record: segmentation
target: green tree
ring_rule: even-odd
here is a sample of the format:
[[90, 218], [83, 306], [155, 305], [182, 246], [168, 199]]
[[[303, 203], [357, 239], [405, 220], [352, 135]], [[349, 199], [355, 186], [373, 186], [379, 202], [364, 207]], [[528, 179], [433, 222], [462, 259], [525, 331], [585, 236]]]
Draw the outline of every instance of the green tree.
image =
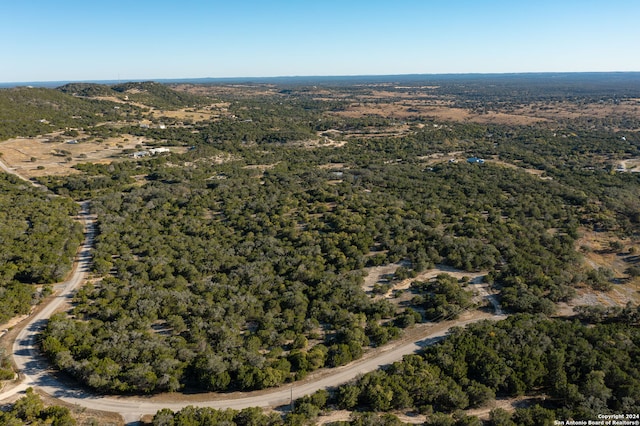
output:
[[44, 405], [38, 395], [33, 390], [30, 386], [26, 391], [25, 396], [19, 399], [14, 405], [12, 409], [16, 416], [17, 417], [27, 422], [34, 422], [40, 415], [44, 409]]

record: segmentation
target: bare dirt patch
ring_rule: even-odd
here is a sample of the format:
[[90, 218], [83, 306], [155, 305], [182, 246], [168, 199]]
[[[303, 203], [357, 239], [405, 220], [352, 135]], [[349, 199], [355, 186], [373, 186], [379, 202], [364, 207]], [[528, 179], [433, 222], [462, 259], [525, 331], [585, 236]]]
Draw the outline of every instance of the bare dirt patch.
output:
[[[319, 416], [316, 420], [316, 425], [323, 425], [338, 422], [348, 422], [352, 417], [353, 412], [346, 410], [335, 410]], [[424, 415], [416, 414], [408, 412], [392, 412], [391, 414], [398, 416], [399, 420], [407, 424], [422, 424], [427, 421], [427, 417]]]
[[209, 121], [214, 121], [224, 115], [226, 115], [229, 104], [227, 103], [219, 103], [201, 108], [185, 108], [177, 110], [158, 110], [152, 109], [148, 115], [155, 121], [162, 121], [162, 117], [177, 120], [190, 121], [195, 123]]
[[618, 167], [621, 167], [617, 170], [635, 173], [636, 173], [640, 172], [640, 158], [633, 158], [631, 159], [627, 159], [619, 161]]
[[[77, 164], [89, 162], [100, 163], [109, 163], [123, 158], [124, 149], [135, 150], [136, 146], [144, 143], [146, 139], [126, 134], [116, 138], [108, 138], [100, 142], [94, 141], [80, 141], [86, 135], [80, 134], [77, 138], [65, 137], [63, 141], [50, 142], [53, 138], [60, 137], [61, 133], [55, 133], [36, 138], [16, 138], [0, 143], [0, 150], [3, 160], [9, 167], [14, 169], [20, 174], [28, 178], [57, 175], [66, 175], [80, 173], [72, 167]], [[78, 141], [76, 144], [68, 141]]]
[[[613, 288], [606, 292], [594, 290], [586, 285], [577, 288], [577, 296], [568, 304], [560, 304], [560, 314], [572, 314], [574, 306], [585, 305], [596, 305], [624, 307], [627, 303], [640, 304], [640, 277], [629, 276], [626, 271], [629, 267], [640, 265], [637, 242], [630, 240], [620, 240], [611, 232], [597, 232], [581, 228], [581, 236], [576, 243], [576, 247], [584, 256], [584, 269], [593, 269], [606, 268], [612, 270], [614, 277]], [[619, 247], [614, 248], [619, 243]]]
[[273, 163], [275, 164], [264, 164], [248, 165], [241, 167], [244, 169], [253, 170], [257, 170], [263, 172], [270, 169], [274, 168], [278, 163]]
[[329, 424], [337, 422], [344, 422], [348, 421], [351, 417], [352, 412], [347, 410], [334, 410], [321, 415], [316, 419], [316, 425], [322, 425]]
[[494, 409], [501, 408], [508, 412], [513, 412], [518, 408], [523, 408], [532, 406], [535, 404], [540, 404], [544, 401], [544, 397], [518, 396], [520, 397], [502, 398], [497, 398], [484, 406], [478, 408], [465, 410], [465, 414], [478, 417], [481, 420], [488, 421], [490, 417], [490, 412]]
[[326, 170], [337, 169], [342, 169], [346, 167], [346, 164], [344, 163], [330, 163], [326, 164], [320, 165], [317, 167], [320, 169]]
[[[468, 272], [460, 270], [444, 265], [438, 265], [434, 268], [421, 272], [414, 277], [400, 280], [392, 280], [393, 276], [399, 267], [403, 266], [402, 262], [380, 266], [365, 268], [366, 274], [362, 288], [365, 292], [376, 299], [380, 299], [385, 298], [397, 304], [411, 299], [411, 294], [398, 295], [398, 292], [402, 292], [409, 289], [411, 285], [414, 281], [428, 281], [436, 277], [441, 274], [446, 274], [454, 277], [458, 279], [464, 279], [471, 283], [475, 284], [472, 289], [476, 291], [481, 297], [486, 297], [488, 294], [487, 286], [482, 284], [482, 278], [487, 272]], [[374, 295], [374, 288], [378, 284], [384, 284], [389, 285], [389, 289], [383, 294]]]
[[[467, 278], [472, 281], [487, 274], [484, 272], [469, 272], [457, 269], [444, 265], [436, 265], [436, 267], [420, 273], [415, 278], [409, 278], [399, 281], [394, 285], [392, 290], [407, 289], [413, 281], [426, 281], [435, 277], [440, 274], [448, 274], [458, 279]], [[368, 274], [365, 278], [365, 282], [362, 288], [366, 291], [371, 291], [374, 284], [385, 279], [385, 275], [393, 274], [403, 264], [398, 263], [383, 266], [364, 268]]]
[[330, 138], [325, 135], [327, 132], [318, 132], [319, 139], [311, 139], [298, 142], [297, 144], [301, 145], [308, 148], [327, 147], [341, 147], [343, 146], [348, 142], [344, 141], [337, 141]]
[[516, 164], [508, 163], [500, 160], [494, 159], [490, 159], [485, 161], [501, 165], [505, 167], [522, 170], [532, 175], [540, 177], [543, 180], [552, 180], [553, 178], [549, 176], [544, 176], [545, 171], [543, 170], [534, 169], [521, 167]]
[[0, 337], [13, 327], [18, 324], [25, 319], [29, 317], [29, 315], [22, 315], [11, 318], [8, 322], [7, 322], [3, 324], [0, 324]]
[[433, 102], [429, 104], [419, 101], [402, 101], [404, 102], [380, 103], [361, 103], [353, 104], [343, 111], [332, 113], [336, 115], [354, 118], [359, 118], [369, 116], [378, 116], [390, 118], [403, 119], [415, 117], [426, 117], [438, 120], [461, 122], [470, 122], [488, 124], [501, 124], [524, 125], [547, 121], [547, 118], [524, 115], [513, 114], [495, 111], [488, 111], [480, 113], [467, 109], [454, 107], [438, 102]]
[[365, 268], [366, 275], [364, 279], [364, 282], [362, 287], [365, 292], [372, 295], [374, 285], [382, 281], [386, 281], [385, 276], [394, 274], [397, 269], [402, 265], [399, 263], [385, 265]]

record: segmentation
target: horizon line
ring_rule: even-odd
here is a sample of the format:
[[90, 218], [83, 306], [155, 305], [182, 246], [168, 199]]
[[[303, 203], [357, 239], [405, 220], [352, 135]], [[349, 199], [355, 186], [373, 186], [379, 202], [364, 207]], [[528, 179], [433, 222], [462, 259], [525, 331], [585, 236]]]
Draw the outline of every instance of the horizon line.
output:
[[214, 82], [235, 81], [242, 81], [247, 82], [251, 80], [265, 81], [270, 80], [303, 79], [313, 80], [330, 79], [384, 78], [397, 77], [403, 78], [412, 77], [447, 77], [480, 76], [556, 75], [619, 74], [640, 74], [640, 71], [525, 71], [523, 72], [475, 72], [443, 73], [416, 73], [394, 74], [366, 74], [322, 75], [296, 75], [260, 76], [214, 77], [192, 77], [170, 78], [112, 79], [97, 79], [75, 80], [68, 79], [60, 80], [14, 81], [0, 81], [0, 88], [7, 88], [28, 86], [49, 87], [73, 83], [118, 84], [132, 82], [147, 82], [172, 83], [206, 81]]

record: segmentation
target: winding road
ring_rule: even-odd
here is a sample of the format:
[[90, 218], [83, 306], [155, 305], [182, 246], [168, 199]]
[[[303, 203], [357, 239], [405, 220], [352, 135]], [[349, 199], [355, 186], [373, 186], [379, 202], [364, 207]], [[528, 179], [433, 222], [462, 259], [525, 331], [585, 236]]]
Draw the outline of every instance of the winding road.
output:
[[[274, 407], [288, 404], [292, 400], [322, 389], [339, 385], [366, 373], [399, 360], [405, 355], [417, 352], [422, 348], [440, 340], [453, 327], [459, 327], [485, 319], [505, 319], [494, 297], [488, 294], [483, 294], [495, 307], [496, 315], [484, 314], [477, 311], [467, 313], [459, 320], [416, 326], [405, 341], [397, 341], [368, 353], [361, 359], [339, 368], [322, 370], [314, 373], [302, 381], [277, 388], [257, 392], [217, 394], [207, 393], [196, 395], [168, 394], [149, 397], [118, 397], [97, 395], [59, 379], [47, 360], [41, 355], [37, 347], [37, 337], [46, 325], [48, 318], [71, 301], [74, 293], [82, 284], [90, 267], [91, 255], [95, 231], [95, 218], [89, 214], [89, 201], [83, 202], [80, 217], [85, 226], [85, 240], [79, 251], [72, 273], [66, 281], [55, 286], [56, 294], [50, 302], [30, 318], [28, 323], [18, 334], [13, 345], [13, 357], [20, 373], [19, 381], [0, 393], [0, 401], [13, 400], [28, 387], [33, 387], [65, 402], [92, 409], [120, 413], [127, 423], [136, 423], [144, 414], [153, 414], [164, 407], [176, 411], [190, 405], [218, 408]], [[17, 174], [6, 167], [1, 167], [11, 173]]]

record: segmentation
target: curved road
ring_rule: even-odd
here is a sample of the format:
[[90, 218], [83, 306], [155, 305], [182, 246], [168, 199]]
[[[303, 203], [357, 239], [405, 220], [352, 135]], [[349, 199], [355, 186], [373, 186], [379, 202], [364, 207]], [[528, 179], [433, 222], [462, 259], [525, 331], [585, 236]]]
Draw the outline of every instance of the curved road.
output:
[[120, 413], [127, 422], [137, 422], [144, 414], [153, 414], [164, 407], [176, 411], [190, 405], [218, 408], [274, 407], [290, 403], [291, 398], [295, 399], [322, 389], [342, 384], [363, 374], [400, 360], [405, 355], [417, 352], [422, 348], [439, 340], [453, 327], [462, 326], [485, 319], [504, 319], [501, 310], [491, 295], [484, 294], [496, 308], [496, 315], [481, 314], [475, 311], [469, 318], [424, 326], [413, 331], [421, 336], [404, 343], [395, 342], [368, 354], [361, 359], [339, 368], [316, 372], [304, 380], [290, 385], [263, 391], [244, 393], [189, 395], [162, 395], [151, 397], [116, 397], [100, 396], [70, 385], [57, 379], [48, 362], [38, 351], [36, 339], [45, 326], [49, 317], [70, 301], [74, 293], [83, 283], [90, 266], [96, 219], [89, 215], [89, 201], [82, 203], [81, 218], [85, 225], [86, 238], [79, 252], [73, 271], [68, 280], [56, 286], [57, 294], [45, 307], [35, 314], [17, 336], [13, 346], [14, 360], [21, 374], [21, 382], [0, 394], [0, 401], [14, 397], [29, 387], [36, 387], [50, 395], [69, 403], [92, 409]]
[[45, 326], [48, 319], [54, 313], [66, 302], [70, 301], [76, 289], [81, 286], [90, 267], [91, 255], [90, 251], [92, 247], [95, 231], [94, 226], [95, 220], [89, 216], [89, 202], [85, 201], [81, 205], [80, 217], [85, 226], [85, 239], [77, 255], [72, 272], [66, 281], [55, 286], [57, 296], [30, 318], [30, 322], [18, 333], [13, 345], [13, 357], [22, 379], [20, 385], [12, 388], [0, 394], [0, 400], [6, 399], [30, 386], [40, 386], [45, 383], [49, 368], [48, 362], [38, 352], [36, 338]]

